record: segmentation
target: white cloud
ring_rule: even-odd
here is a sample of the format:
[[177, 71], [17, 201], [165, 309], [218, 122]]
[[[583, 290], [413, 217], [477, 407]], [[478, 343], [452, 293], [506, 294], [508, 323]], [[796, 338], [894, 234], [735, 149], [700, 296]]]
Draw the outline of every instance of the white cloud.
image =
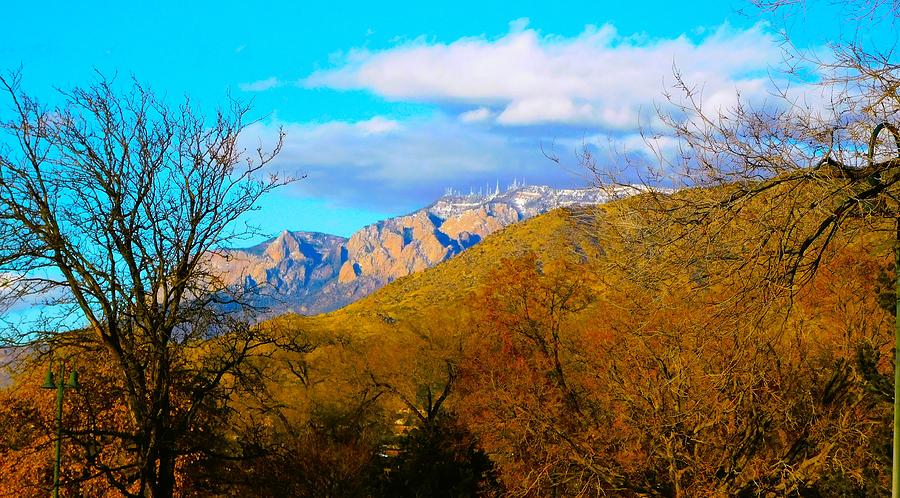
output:
[[[470, 37], [443, 44], [420, 38], [384, 50], [352, 49], [332, 59], [333, 68], [319, 71], [296, 83], [300, 87], [369, 91], [390, 100], [432, 103], [434, 114], [398, 120], [380, 116], [360, 121], [255, 124], [246, 135], [274, 138], [279, 124], [288, 132], [284, 149], [273, 167], [289, 172], [309, 174], [293, 188], [298, 194], [383, 210], [403, 210], [427, 204], [449, 186], [462, 189], [524, 176], [534, 182], [555, 185], [583, 185], [592, 179], [578, 166], [576, 152], [586, 147], [608, 164], [653, 164], [655, 153], [667, 158], [678, 153], [679, 142], [667, 134], [656, 113], [656, 105], [666, 106], [664, 93], [672, 88], [675, 66], [686, 83], [696, 86], [707, 113], [735, 105], [739, 99], [756, 104], [768, 99], [774, 86], [769, 70], [781, 63], [783, 52], [764, 24], [743, 30], [726, 25], [668, 39], [620, 35], [611, 25], [589, 26], [576, 37], [545, 35], [528, 26], [528, 18], [511, 21], [508, 34], [498, 38]], [[274, 77], [246, 86], [259, 90], [285, 84]], [[814, 96], [803, 83], [793, 85], [791, 95]], [[542, 146], [567, 164], [560, 168], [543, 156]]]
[[34, 318], [39, 316], [40, 312], [49, 310], [63, 298], [69, 295], [67, 291], [59, 287], [55, 287], [47, 283], [50, 279], [58, 279], [60, 276], [50, 271], [39, 271], [39, 275], [26, 275], [7, 272], [0, 273], [0, 329], [4, 328], [2, 323], [11, 316], [19, 316], [28, 311], [33, 311], [30, 315]]
[[559, 122], [563, 123], [580, 122], [589, 122], [596, 111], [590, 103], [584, 102], [575, 102], [571, 99], [564, 97], [540, 97], [512, 101], [497, 118], [498, 123], [508, 125], [537, 124], [548, 122]]
[[[496, 39], [481, 37], [463, 38], [450, 43], [430, 43], [420, 38], [383, 51], [353, 50], [341, 59], [336, 68], [315, 72], [300, 83], [307, 87], [327, 87], [337, 89], [364, 89], [393, 100], [418, 101], [467, 107], [459, 116], [462, 121], [470, 122], [493, 118], [498, 124], [506, 126], [557, 124], [598, 127], [613, 130], [631, 130], [653, 113], [653, 107], [673, 80], [673, 70], [676, 65], [687, 82], [702, 86], [712, 105], [727, 105], [735, 102], [736, 90], [740, 89], [745, 99], [764, 99], [771, 87], [767, 70], [781, 61], [782, 49], [762, 24], [741, 31], [725, 25], [703, 34], [666, 39], [622, 36], [611, 25], [589, 26], [578, 36], [568, 38], [543, 34], [527, 26], [527, 18], [510, 22], [510, 33]], [[488, 115], [491, 108], [500, 111]]]
[[464, 112], [459, 115], [459, 119], [463, 122], [468, 123], [482, 122], [490, 119], [495, 115], [488, 107], [479, 107], [479, 108], [469, 111]]
[[526, 17], [522, 17], [514, 20], [509, 23], [509, 33], [516, 33], [524, 31], [530, 23], [530, 19]]
[[242, 83], [238, 85], [240, 90], [248, 92], [259, 92], [268, 90], [275, 87], [282, 86], [282, 82], [277, 78], [273, 76], [265, 79], [247, 83]]
[[377, 135], [384, 134], [396, 131], [402, 128], [399, 122], [379, 116], [376, 116], [368, 120], [355, 122], [354, 127], [361, 131], [363, 135]]

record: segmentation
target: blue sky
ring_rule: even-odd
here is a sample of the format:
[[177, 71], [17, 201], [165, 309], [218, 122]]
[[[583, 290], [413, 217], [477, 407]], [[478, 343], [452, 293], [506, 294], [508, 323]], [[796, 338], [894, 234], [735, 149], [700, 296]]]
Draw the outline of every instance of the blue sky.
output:
[[[170, 96], [187, 95], [209, 110], [229, 96], [253, 100], [254, 115], [261, 121], [248, 130], [247, 143], [270, 143], [279, 125], [288, 131], [286, 148], [272, 168], [308, 177], [266, 199], [251, 219], [270, 234], [284, 229], [320, 231], [346, 235], [368, 223], [422, 207], [449, 187], [461, 189], [525, 178], [528, 182], [577, 187], [589, 180], [576, 168], [559, 168], [541, 155], [541, 144], [553, 144], [564, 160], [574, 165], [573, 151], [580, 143], [611, 144], [627, 152], [641, 147], [637, 128], [654, 125], [651, 110], [671, 81], [673, 63], [704, 88], [704, 96], [718, 105], [728, 105], [737, 89], [750, 98], [766, 98], [769, 69], [781, 60], [776, 31], [783, 26], [738, 11], [749, 7], [741, 1], [673, 2], [449, 2], [156, 2], [152, 9], [129, 2], [51, 2], [5, 6], [5, 23], [0, 32], [0, 70], [22, 66], [26, 89], [40, 96], [51, 96], [52, 88], [91, 83], [95, 70], [133, 76]], [[835, 19], [833, 8], [813, 7], [787, 20], [799, 46], [816, 48], [844, 33], [813, 28]], [[871, 34], [880, 43], [896, 43], [896, 35], [890, 30]]]

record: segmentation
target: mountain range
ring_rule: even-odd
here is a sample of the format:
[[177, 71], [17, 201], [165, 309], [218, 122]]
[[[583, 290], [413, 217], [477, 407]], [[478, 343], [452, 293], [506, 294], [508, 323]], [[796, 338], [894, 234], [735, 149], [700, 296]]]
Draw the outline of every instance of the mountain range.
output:
[[437, 265], [476, 244], [488, 235], [509, 225], [561, 207], [598, 204], [636, 192], [635, 188], [623, 187], [616, 191], [593, 189], [557, 189], [546, 186], [513, 185], [504, 191], [497, 188], [492, 192], [463, 194], [451, 190], [429, 206], [406, 215], [395, 217], [364, 227], [347, 238], [318, 232], [284, 231], [276, 237], [253, 247], [221, 251], [212, 258], [213, 269], [222, 275], [226, 283], [239, 285], [254, 296], [255, 304], [267, 308], [270, 315], [291, 312], [310, 315], [332, 311], [368, 295], [396, 279]]

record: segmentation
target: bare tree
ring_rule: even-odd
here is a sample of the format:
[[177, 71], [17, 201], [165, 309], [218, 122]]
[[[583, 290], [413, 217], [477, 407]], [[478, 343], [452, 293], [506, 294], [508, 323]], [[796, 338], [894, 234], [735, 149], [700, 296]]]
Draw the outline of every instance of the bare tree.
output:
[[[199, 412], [240, 383], [247, 358], [268, 343], [243, 316], [242, 297], [229, 289], [208, 269], [208, 255], [249, 232], [237, 225], [263, 195], [290, 181], [261, 171], [281, 148], [281, 135], [271, 151], [260, 149], [248, 154], [239, 143], [249, 107], [236, 101], [207, 119], [187, 100], [174, 107], [135, 80], [126, 86], [101, 76], [95, 85], [59, 92], [62, 104], [50, 108], [22, 91], [19, 72], [0, 77], [10, 105], [0, 125], [4, 135], [0, 157], [0, 270], [19, 296], [35, 295], [52, 296], [51, 308], [67, 314], [57, 325], [85, 329], [103, 346], [118, 373], [131, 424], [121, 442], [133, 449], [134, 459], [107, 477], [124, 495], [172, 496], [177, 456], [187, 450], [184, 436], [194, 428]], [[4, 336], [4, 342], [34, 342], [67, 337], [63, 328], [18, 331]]]
[[[758, 276], [737, 283], [752, 289], [760, 300], [771, 294], [793, 295], [815, 277], [824, 260], [838, 247], [858, 238], [880, 236], [893, 241], [896, 285], [900, 296], [900, 176], [900, 67], [891, 49], [881, 51], [854, 38], [863, 31], [893, 26], [900, 17], [896, 2], [888, 0], [834, 2], [846, 9], [847, 19], [840, 20], [857, 28], [850, 38], [835, 40], [827, 56], [797, 50], [786, 37], [787, 54], [784, 78], [777, 78], [772, 96], [764, 102], [751, 103], [742, 99], [729, 108], [711, 108], [705, 104], [700, 82], [686, 82], [676, 70], [674, 88], [659, 112], [664, 127], [644, 132], [655, 164], [629, 162], [626, 168], [606, 166], [586, 150], [581, 159], [601, 185], [621, 185], [635, 181], [622, 175], [627, 168], [649, 185], [646, 202], [632, 204], [636, 211], [633, 220], [641, 243], [659, 247], [675, 244], [691, 250], [672, 255], [692, 264], [715, 258], [723, 279], [738, 274]], [[900, 496], [900, 356], [900, 300], [896, 308], [893, 479], [893, 496]], [[764, 12], [786, 15], [809, 2], [786, 0], [759, 0], [752, 3]], [[814, 74], [818, 79], [810, 85], [808, 75]]]

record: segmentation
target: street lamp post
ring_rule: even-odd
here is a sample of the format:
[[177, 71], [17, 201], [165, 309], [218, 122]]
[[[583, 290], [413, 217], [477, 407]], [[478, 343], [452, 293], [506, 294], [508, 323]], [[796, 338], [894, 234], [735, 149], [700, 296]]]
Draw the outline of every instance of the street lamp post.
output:
[[[896, 232], [894, 244], [895, 272], [895, 317], [894, 372], [894, 398], [892, 452], [891, 493], [892, 498], [900, 498], [900, 216], [896, 216]], [[886, 130], [893, 136], [899, 158], [900, 160], [900, 129], [889, 123], [884, 122], [877, 125], [874, 129], [870, 137], [867, 158], [869, 167], [872, 168], [874, 164], [874, 154], [878, 136], [882, 130]], [[877, 183], [881, 181], [880, 177], [875, 177], [874, 181]]]
[[66, 388], [80, 390], [77, 370], [73, 368], [69, 373], [68, 381], [64, 382], [66, 375], [66, 369], [64, 364], [60, 363], [59, 375], [58, 382], [55, 381], [52, 367], [52, 363], [48, 370], [42, 388], [47, 389], [56, 389], [57, 393], [56, 402], [57, 413], [56, 414], [56, 433], [54, 479], [52, 498], [59, 498], [59, 488], [61, 457], [62, 425], [62, 413], [64, 392]]

